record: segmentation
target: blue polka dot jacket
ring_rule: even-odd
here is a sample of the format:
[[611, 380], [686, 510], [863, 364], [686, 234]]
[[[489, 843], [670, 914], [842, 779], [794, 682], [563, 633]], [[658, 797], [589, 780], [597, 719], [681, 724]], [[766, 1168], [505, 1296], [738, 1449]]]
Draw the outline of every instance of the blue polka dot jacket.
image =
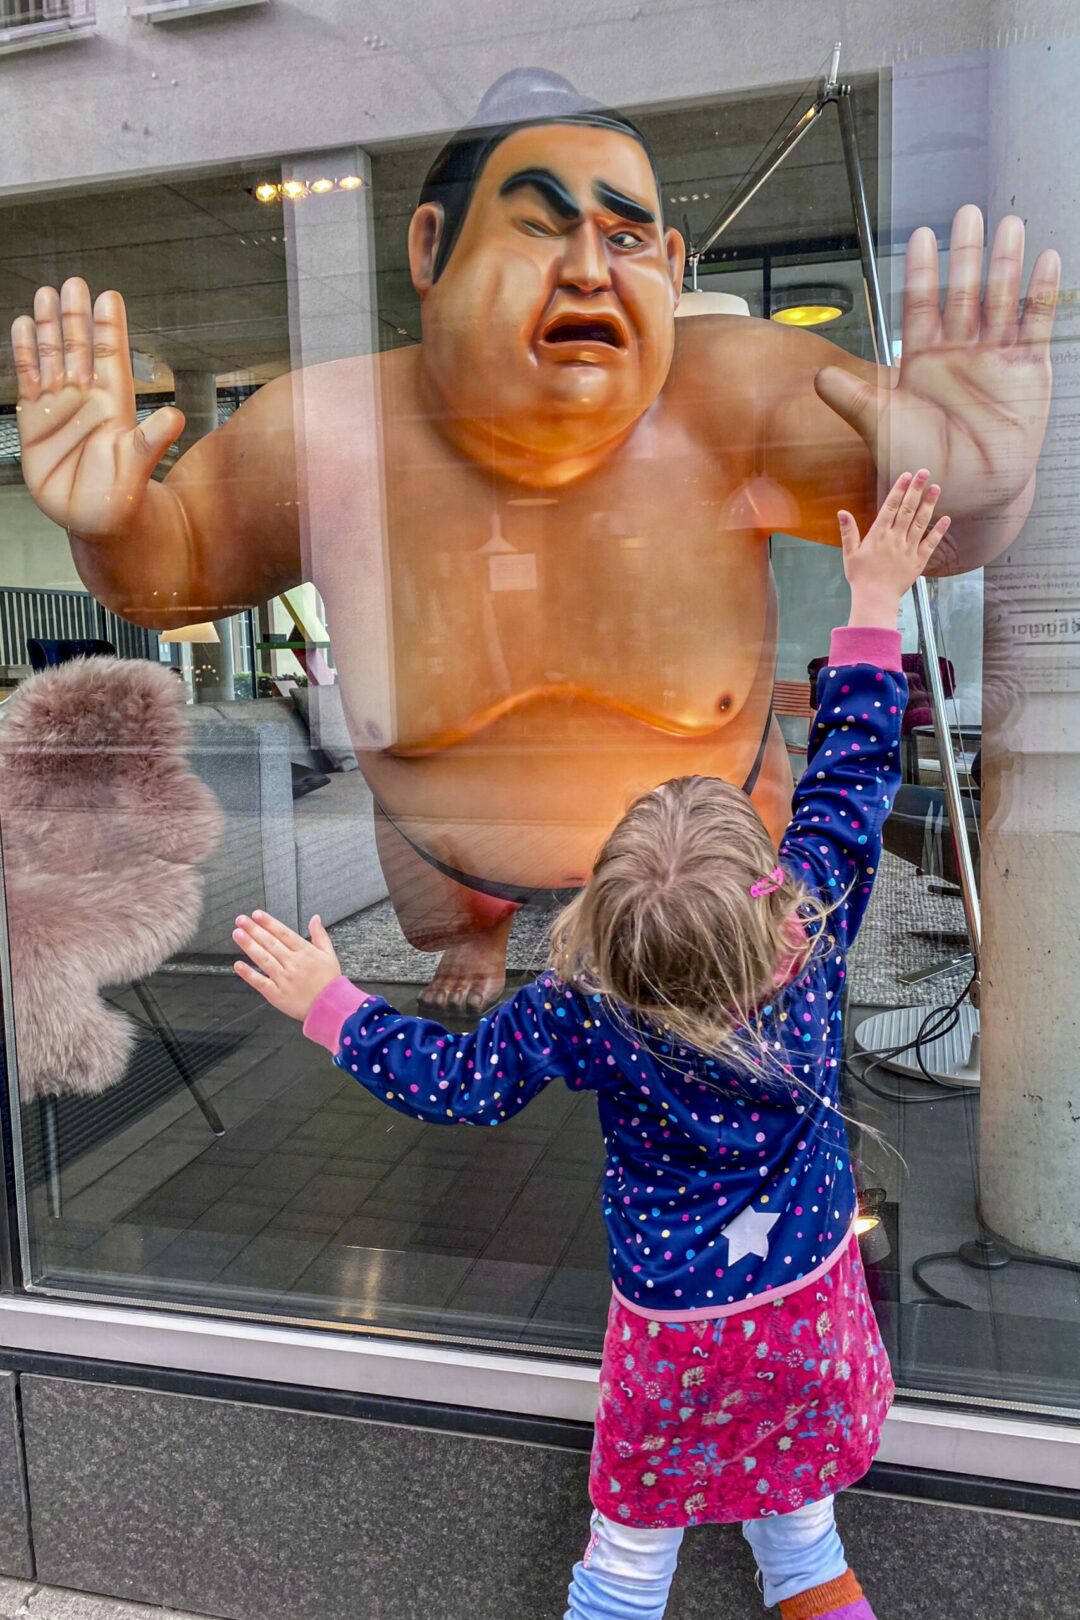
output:
[[838, 1095], [842, 1058], [841, 1000], [847, 955], [863, 917], [880, 857], [882, 828], [899, 782], [899, 738], [907, 691], [895, 632], [852, 628], [833, 632], [829, 668], [819, 677], [819, 707], [779, 859], [791, 874], [830, 905], [826, 948], [819, 942], [806, 963], [760, 1012], [758, 1031], [771, 1051], [760, 1077], [658, 1037], [624, 1012], [545, 973], [481, 1019], [474, 1033], [456, 1035], [432, 1020], [408, 1017], [341, 978], [317, 999], [304, 1031], [334, 1052], [336, 1064], [394, 1110], [429, 1122], [491, 1128], [513, 1119], [551, 1082], [595, 1092], [607, 1154], [601, 1194], [615, 1292], [627, 1307], [660, 1320], [735, 1313], [806, 1285], [829, 1269], [848, 1243], [856, 1212], [856, 1191]]

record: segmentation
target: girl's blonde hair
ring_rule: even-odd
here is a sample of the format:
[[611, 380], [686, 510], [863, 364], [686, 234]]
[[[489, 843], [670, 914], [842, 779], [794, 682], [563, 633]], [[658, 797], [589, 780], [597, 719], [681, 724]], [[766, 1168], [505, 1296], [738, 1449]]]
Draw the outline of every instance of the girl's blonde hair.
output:
[[[777, 868], [776, 850], [757, 811], [742, 790], [716, 778], [683, 777], [637, 799], [600, 849], [589, 883], [558, 917], [552, 935], [552, 968], [558, 976], [590, 993], [599, 993], [675, 1041], [725, 1059], [741, 1070], [771, 1068], [757, 1013], [775, 992], [778, 967], [787, 958], [792, 974], [805, 964], [824, 931], [827, 909], [786, 871], [774, 891], [752, 897], [750, 890]], [[794, 913], [804, 927], [792, 928]]]

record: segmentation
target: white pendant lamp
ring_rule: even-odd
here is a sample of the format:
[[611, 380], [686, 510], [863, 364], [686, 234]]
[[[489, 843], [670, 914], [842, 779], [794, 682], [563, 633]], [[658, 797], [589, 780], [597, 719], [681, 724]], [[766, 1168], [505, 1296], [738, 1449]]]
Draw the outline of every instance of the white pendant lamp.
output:
[[691, 288], [682, 292], [680, 301], [675, 311], [676, 318], [686, 318], [704, 315], [725, 315], [750, 316], [749, 303], [742, 297], [728, 292], [700, 290], [698, 284], [698, 257], [692, 252], [689, 263]]
[[675, 312], [676, 318], [685, 318], [703, 315], [727, 315], [750, 316], [750, 309], [747, 300], [732, 293], [695, 290], [683, 292]]

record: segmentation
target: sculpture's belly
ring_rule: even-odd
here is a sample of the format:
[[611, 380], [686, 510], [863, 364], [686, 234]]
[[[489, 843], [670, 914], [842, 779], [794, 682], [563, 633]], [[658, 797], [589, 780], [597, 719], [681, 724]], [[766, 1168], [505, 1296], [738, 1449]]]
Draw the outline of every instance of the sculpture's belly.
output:
[[754, 767], [767, 725], [775, 654], [775, 602], [766, 550], [759, 535], [726, 529], [696, 483], [652, 470], [646, 487], [620, 491], [618, 512], [611, 491], [582, 491], [575, 507], [509, 506], [502, 513], [503, 546], [487, 540], [492, 518], [481, 503], [463, 517], [447, 494], [429, 509], [412, 488], [396, 487], [386, 574], [364, 565], [344, 541], [322, 558], [319, 582], [330, 611], [334, 654], [361, 763], [380, 805], [409, 840], [447, 867], [492, 884], [535, 888], [575, 886], [590, 869], [598, 847], [635, 796], [677, 775], [712, 773], [742, 786]]
[[[391, 599], [395, 727], [390, 746], [416, 748], [432, 737], [456, 737], [480, 715], [492, 716], [529, 693], [555, 688], [589, 694], [638, 716], [655, 717], [665, 729], [699, 731], [729, 722], [746, 704], [768, 633], [770, 578], [765, 548], [740, 537], [680, 533], [651, 538], [559, 535], [559, 543], [522, 540], [522, 549], [493, 555], [447, 554], [433, 532], [422, 555], [406, 540], [394, 549]], [[349, 627], [332, 628], [336, 654]]]
[[378, 802], [408, 839], [447, 868], [494, 884], [527, 888], [565, 888], [581, 884], [603, 840], [636, 796], [673, 777], [694, 774], [716, 775], [743, 786], [758, 762], [769, 718], [768, 702], [749, 702], [733, 722], [686, 736], [664, 731], [616, 709], [592, 703], [572, 694], [551, 694], [518, 707], [452, 745], [429, 752], [366, 752], [359, 757]]

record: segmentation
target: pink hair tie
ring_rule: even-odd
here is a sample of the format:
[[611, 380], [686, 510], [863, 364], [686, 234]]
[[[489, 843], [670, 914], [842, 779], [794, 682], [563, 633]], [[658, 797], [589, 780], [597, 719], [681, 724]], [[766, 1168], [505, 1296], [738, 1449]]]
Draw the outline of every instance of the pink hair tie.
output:
[[760, 898], [776, 891], [782, 887], [786, 876], [783, 869], [778, 866], [766, 877], [758, 880], [750, 886], [749, 893], [752, 898]]

